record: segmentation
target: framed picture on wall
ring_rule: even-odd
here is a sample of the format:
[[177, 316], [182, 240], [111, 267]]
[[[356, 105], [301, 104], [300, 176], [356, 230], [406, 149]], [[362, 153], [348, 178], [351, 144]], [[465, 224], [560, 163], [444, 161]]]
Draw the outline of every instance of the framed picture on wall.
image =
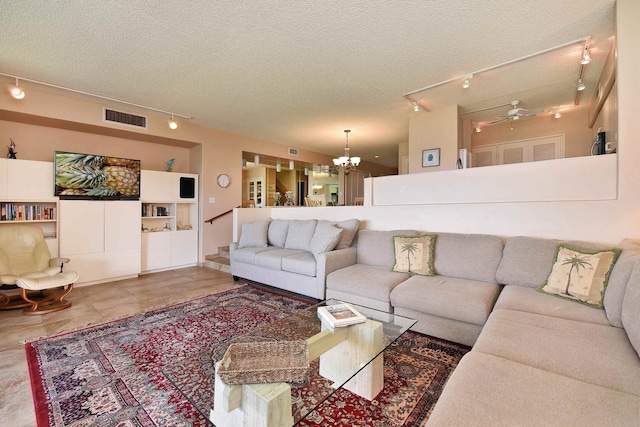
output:
[[428, 149], [422, 151], [422, 167], [431, 167], [440, 165], [440, 148], [436, 148], [434, 149]]

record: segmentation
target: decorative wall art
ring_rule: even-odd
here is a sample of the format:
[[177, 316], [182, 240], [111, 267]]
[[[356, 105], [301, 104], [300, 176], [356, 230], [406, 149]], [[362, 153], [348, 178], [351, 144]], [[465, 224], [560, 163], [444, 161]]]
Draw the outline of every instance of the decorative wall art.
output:
[[440, 148], [433, 149], [422, 150], [422, 167], [426, 167], [439, 166], [440, 164]]

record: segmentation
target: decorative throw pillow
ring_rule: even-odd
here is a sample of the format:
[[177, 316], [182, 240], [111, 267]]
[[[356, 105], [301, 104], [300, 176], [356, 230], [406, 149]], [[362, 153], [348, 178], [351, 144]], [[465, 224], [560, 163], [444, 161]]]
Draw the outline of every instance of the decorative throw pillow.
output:
[[435, 275], [433, 264], [435, 241], [436, 235], [431, 235], [424, 234], [415, 236], [398, 235], [393, 237], [394, 243], [395, 263], [391, 271], [430, 276]]
[[342, 234], [335, 249], [343, 249], [347, 248], [351, 246], [356, 235], [357, 234], [360, 222], [358, 219], [349, 219], [347, 220], [340, 221], [334, 224], [343, 230]]
[[551, 273], [545, 282], [538, 289], [539, 291], [582, 303], [595, 308], [603, 309], [603, 299], [611, 271], [622, 250], [615, 248], [591, 251], [559, 243]]
[[320, 253], [332, 251], [336, 246], [341, 237], [343, 230], [330, 223], [324, 222], [318, 222], [317, 226], [310, 245], [310, 250], [314, 255], [318, 255]]
[[246, 223], [242, 223], [240, 238], [238, 244], [238, 249], [248, 247], [267, 247], [267, 236], [270, 220]]

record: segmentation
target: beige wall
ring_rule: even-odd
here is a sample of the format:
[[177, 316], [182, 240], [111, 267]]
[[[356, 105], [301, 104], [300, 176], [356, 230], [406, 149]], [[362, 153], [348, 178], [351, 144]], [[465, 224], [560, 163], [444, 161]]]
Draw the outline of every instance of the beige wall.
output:
[[[565, 135], [565, 157], [574, 157], [590, 155], [590, 147], [593, 142], [592, 131], [588, 126], [588, 104], [579, 108], [563, 111], [561, 119], [555, 119], [553, 114], [548, 113], [542, 114], [531, 119], [527, 119], [496, 125], [483, 127], [480, 133], [473, 132], [471, 136], [472, 147], [495, 144], [539, 137], [563, 134]], [[509, 130], [513, 127], [513, 131]]]
[[[415, 113], [410, 116], [409, 123], [409, 173], [433, 172], [443, 170], [456, 169], [456, 164], [458, 157], [458, 148], [459, 142], [458, 129], [458, 105], [452, 105], [436, 111]], [[440, 166], [428, 167], [422, 167], [422, 150], [440, 148]]]
[[613, 86], [609, 95], [603, 105], [602, 109], [593, 126], [592, 131], [592, 140], [595, 140], [599, 128], [602, 128], [605, 132], [606, 142], [613, 142], [612, 147], [617, 147], [618, 137], [618, 104], [617, 81]]

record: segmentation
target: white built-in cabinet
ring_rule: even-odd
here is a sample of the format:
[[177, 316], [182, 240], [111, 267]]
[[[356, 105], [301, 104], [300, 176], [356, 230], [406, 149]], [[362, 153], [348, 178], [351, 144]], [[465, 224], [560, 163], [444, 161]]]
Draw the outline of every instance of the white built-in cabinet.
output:
[[[138, 222], [138, 234], [142, 230], [141, 261], [141, 272], [147, 272], [196, 265], [198, 261], [198, 174], [192, 174], [142, 170], [141, 175], [141, 219], [139, 213]], [[188, 187], [193, 184], [193, 194], [185, 194], [184, 183]], [[183, 183], [183, 190], [181, 193], [181, 179]]]
[[58, 257], [58, 198], [53, 196], [54, 192], [54, 179], [53, 162], [48, 162], [0, 158], [0, 226], [6, 226], [14, 224], [22, 224], [38, 226], [43, 230], [46, 242], [52, 257]]
[[557, 159], [565, 157], [564, 135], [556, 135], [554, 136], [542, 137], [492, 145], [479, 146], [472, 149], [473, 159], [473, 167], [519, 163]]
[[134, 276], [141, 272], [141, 242], [139, 230], [140, 201], [60, 200], [60, 255], [71, 259], [70, 268], [79, 273], [79, 283], [86, 283], [104, 281]]

